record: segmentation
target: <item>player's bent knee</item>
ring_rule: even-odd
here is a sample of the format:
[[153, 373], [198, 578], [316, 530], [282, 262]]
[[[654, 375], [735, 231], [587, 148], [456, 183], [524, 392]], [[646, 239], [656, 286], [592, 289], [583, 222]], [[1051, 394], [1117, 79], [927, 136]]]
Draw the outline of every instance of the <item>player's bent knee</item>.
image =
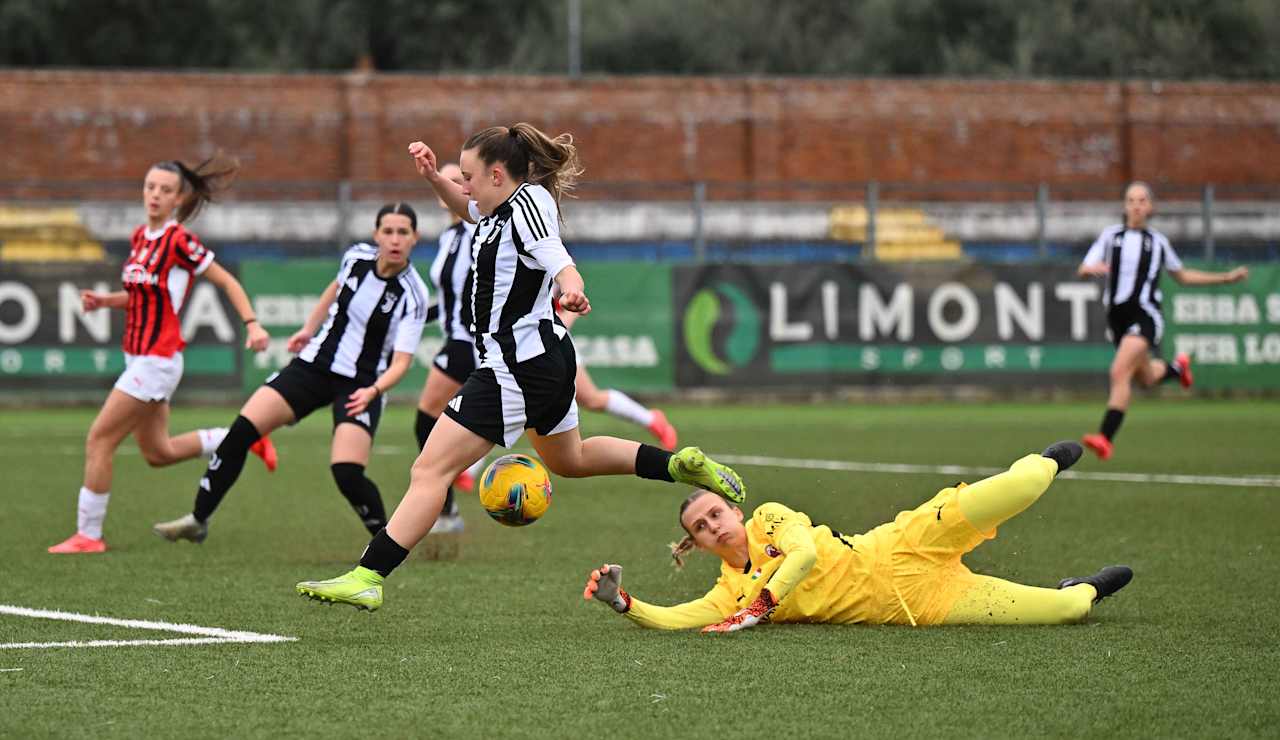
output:
[[549, 459], [544, 457], [543, 461], [551, 472], [556, 475], [565, 478], [577, 478], [588, 477], [589, 473], [581, 465], [579, 460], [567, 461], [556, 459]]

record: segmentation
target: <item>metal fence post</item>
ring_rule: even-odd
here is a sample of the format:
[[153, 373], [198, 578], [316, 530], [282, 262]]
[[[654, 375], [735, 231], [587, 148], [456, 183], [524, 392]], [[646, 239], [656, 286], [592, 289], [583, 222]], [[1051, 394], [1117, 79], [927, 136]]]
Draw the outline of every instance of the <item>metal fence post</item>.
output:
[[334, 240], [340, 249], [348, 246], [348, 229], [352, 208], [352, 187], [350, 181], [344, 180], [338, 183], [336, 210], [337, 220], [334, 231]]
[[1211, 182], [1203, 186], [1202, 197], [1203, 247], [1205, 260], [1213, 260], [1215, 255], [1215, 244], [1213, 228], [1214, 186]]
[[581, 77], [581, 0], [568, 0], [567, 10], [568, 42], [568, 77], [575, 79]]
[[863, 250], [863, 259], [874, 259], [875, 255], [877, 239], [876, 234], [876, 225], [879, 195], [879, 187], [878, 182], [873, 180], [868, 182], [866, 189], [866, 210], [867, 214], [866, 233], [866, 240]]
[[706, 262], [706, 245], [704, 229], [704, 211], [706, 203], [706, 182], [699, 181], [693, 184], [693, 243], [695, 260], [700, 263]]
[[1037, 247], [1038, 255], [1041, 260], [1047, 260], [1048, 256], [1047, 233], [1047, 212], [1049, 197], [1049, 187], [1047, 183], [1040, 182], [1037, 187], [1036, 196], [1037, 230]]

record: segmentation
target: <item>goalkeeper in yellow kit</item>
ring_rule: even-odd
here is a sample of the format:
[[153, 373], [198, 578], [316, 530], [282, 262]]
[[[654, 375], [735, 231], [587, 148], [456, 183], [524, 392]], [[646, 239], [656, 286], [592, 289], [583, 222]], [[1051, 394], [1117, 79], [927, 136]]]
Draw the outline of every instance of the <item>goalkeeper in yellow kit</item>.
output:
[[1083, 621], [1094, 604], [1128, 584], [1133, 572], [1125, 566], [1109, 566], [1093, 576], [1065, 579], [1054, 589], [1032, 587], [973, 573], [960, 561], [963, 555], [996, 534], [996, 528], [1034, 503], [1048, 488], [1055, 475], [1078, 461], [1083, 449], [1074, 442], [1059, 442], [1040, 454], [1031, 454], [1015, 462], [1008, 471], [973, 484], [944, 489], [921, 507], [900, 513], [894, 520], [861, 535], [844, 535], [824, 525], [813, 525], [806, 515], [774, 502], [759, 506], [744, 525], [742, 511], [718, 496], [700, 490], [683, 503], [679, 519], [688, 536], [672, 550], [676, 558], [693, 547], [713, 552], [723, 560], [720, 577], [706, 596], [677, 606], [661, 607], [633, 598], [621, 586], [621, 566], [608, 564], [590, 572], [583, 598], [600, 600], [641, 626], [663, 629], [703, 628], [706, 632], [736, 631], [764, 622], [851, 623], [927, 625], [950, 624], [1062, 624]]

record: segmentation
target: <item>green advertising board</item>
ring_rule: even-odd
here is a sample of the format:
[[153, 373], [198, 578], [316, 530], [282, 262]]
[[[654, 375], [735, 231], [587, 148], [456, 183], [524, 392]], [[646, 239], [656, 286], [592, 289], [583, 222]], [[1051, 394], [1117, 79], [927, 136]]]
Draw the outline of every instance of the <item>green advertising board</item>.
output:
[[[1254, 265], [1246, 281], [1231, 285], [1197, 286], [1181, 286], [1166, 277], [1162, 283], [1164, 313], [1167, 323], [1165, 342], [1167, 355], [1184, 351], [1192, 358], [1196, 387], [1203, 389], [1280, 389], [1280, 267], [1273, 265]], [[1208, 270], [1222, 270], [1216, 265], [1202, 268]]]

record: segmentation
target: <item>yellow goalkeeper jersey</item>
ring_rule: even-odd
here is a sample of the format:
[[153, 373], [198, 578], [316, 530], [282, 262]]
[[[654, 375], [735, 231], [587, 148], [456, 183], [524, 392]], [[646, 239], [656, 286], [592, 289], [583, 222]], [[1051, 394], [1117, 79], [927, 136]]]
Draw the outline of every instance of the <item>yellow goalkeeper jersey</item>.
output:
[[[741, 570], [723, 562], [717, 584], [702, 598], [672, 607], [655, 606], [633, 598], [626, 616], [642, 626], [664, 629], [684, 629], [712, 625], [751, 603], [767, 585], [779, 605], [771, 618], [775, 622], [876, 623], [932, 624], [941, 622], [970, 573], [960, 561], [960, 555], [995, 532], [979, 533], [964, 520], [954, 502], [956, 488], [948, 488], [916, 510], [902, 512], [895, 520], [860, 535], [844, 535], [825, 525], [813, 525], [807, 515], [773, 502], [757, 507], [746, 526], [750, 562]], [[917, 531], [930, 526], [951, 533], [937, 548], [926, 550]]]

